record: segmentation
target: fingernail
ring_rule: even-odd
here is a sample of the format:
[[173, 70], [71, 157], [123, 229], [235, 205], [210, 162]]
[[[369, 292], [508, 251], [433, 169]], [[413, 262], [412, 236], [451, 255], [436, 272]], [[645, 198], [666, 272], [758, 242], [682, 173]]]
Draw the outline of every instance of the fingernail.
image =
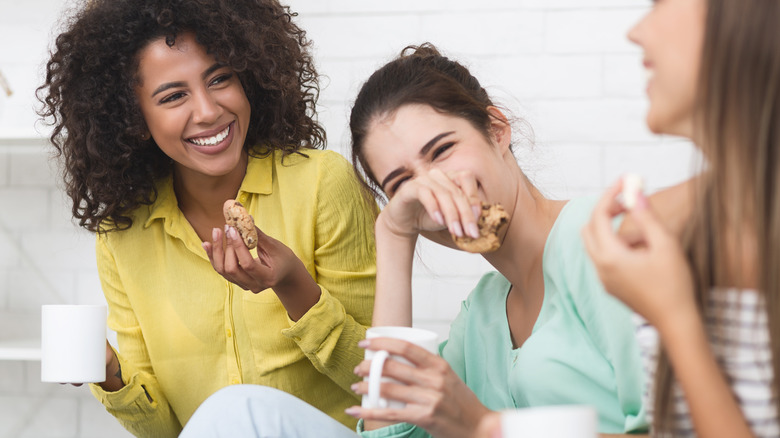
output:
[[476, 224], [470, 223], [466, 225], [466, 226], [468, 233], [472, 238], [479, 238], [480, 236], [479, 230]]
[[353, 374], [358, 374], [359, 368], [359, 366], [356, 366], [353, 370]]
[[474, 214], [475, 219], [479, 219], [481, 215], [481, 210], [482, 210], [480, 205], [473, 205], [472, 208], [472, 210]]
[[636, 207], [638, 207], [642, 209], [647, 209], [648, 205], [648, 201], [644, 194], [640, 192], [639, 194], [638, 192], [636, 203]]
[[435, 213], [434, 211], [434, 215], [433, 219], [440, 225], [445, 225], [445, 222], [441, 212], [436, 211]]
[[216, 242], [218, 240], [219, 236], [219, 229], [217, 228], [213, 228], [212, 233], [212, 240]]
[[359, 408], [355, 407], [351, 407], [344, 410], [345, 413], [352, 416], [357, 416], [359, 413]]
[[353, 392], [356, 392], [359, 386], [359, 384], [355, 383], [350, 386], [350, 387]]
[[367, 339], [363, 339], [358, 342], [358, 346], [362, 348], [364, 348], [368, 347], [370, 343]]
[[451, 229], [454, 234], [458, 237], [463, 237], [463, 231], [461, 226], [459, 222], [453, 222], [451, 225]]
[[238, 234], [235, 228], [231, 227], [230, 227], [228, 231], [228, 235], [230, 239], [235, 240], [239, 239], [238, 238]]
[[205, 252], [206, 250], [207, 252], [207, 242], [202, 242], [202, 244], [201, 245]]

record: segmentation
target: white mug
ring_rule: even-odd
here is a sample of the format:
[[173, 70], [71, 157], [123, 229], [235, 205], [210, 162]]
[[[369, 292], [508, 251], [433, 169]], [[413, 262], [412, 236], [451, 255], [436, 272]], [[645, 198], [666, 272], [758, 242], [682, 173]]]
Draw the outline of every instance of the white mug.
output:
[[[403, 408], [405, 403], [386, 399], [380, 396], [381, 382], [398, 382], [393, 379], [382, 377], [382, 372], [386, 360], [391, 359], [410, 364], [400, 356], [391, 355], [385, 350], [374, 351], [366, 350], [364, 359], [371, 360], [370, 373], [364, 380], [368, 380], [369, 388], [368, 393], [362, 397], [362, 408]], [[366, 339], [379, 338], [393, 338], [410, 342], [423, 348], [434, 354], [438, 354], [438, 336], [435, 332], [417, 328], [389, 326], [375, 327], [367, 329]]]
[[556, 406], [544, 406], [502, 411], [501, 416], [502, 438], [597, 438], [598, 434], [597, 428], [598, 422], [597, 413], [594, 407], [585, 405], [560, 405]]
[[106, 355], [106, 329], [107, 309], [105, 305], [42, 305], [41, 366], [41, 381], [60, 383], [96, 383], [105, 381]]

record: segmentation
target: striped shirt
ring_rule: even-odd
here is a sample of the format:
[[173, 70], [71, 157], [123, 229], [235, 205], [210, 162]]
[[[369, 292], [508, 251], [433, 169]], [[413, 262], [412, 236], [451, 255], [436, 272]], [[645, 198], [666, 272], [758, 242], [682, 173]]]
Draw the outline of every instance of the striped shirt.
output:
[[[741, 408], [746, 420], [757, 437], [780, 437], [780, 424], [777, 417], [776, 400], [772, 393], [772, 382], [773, 378], [772, 357], [766, 311], [763, 298], [755, 291], [741, 291], [733, 289], [714, 290], [708, 300], [705, 319], [711, 347], [716, 358], [731, 385], [735, 397]], [[654, 379], [657, 366], [658, 344], [658, 332], [639, 316], [635, 315], [637, 337], [647, 378], [644, 395], [648, 421], [651, 425], [654, 411], [653, 398]], [[673, 389], [674, 406], [673, 437], [696, 437], [683, 392], [675, 382]]]

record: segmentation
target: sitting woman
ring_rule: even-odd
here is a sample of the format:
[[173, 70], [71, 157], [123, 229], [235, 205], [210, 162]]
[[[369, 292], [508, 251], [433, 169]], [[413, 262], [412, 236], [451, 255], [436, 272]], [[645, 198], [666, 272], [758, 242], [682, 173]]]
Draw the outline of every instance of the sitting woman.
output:
[[[352, 371], [364, 356], [357, 344], [370, 321], [375, 283], [374, 206], [366, 202], [348, 161], [335, 152], [316, 150], [324, 145], [324, 131], [313, 117], [319, 87], [304, 32], [291, 21], [291, 12], [274, 0], [141, 0], [135, 1], [91, 0], [73, 16], [57, 40], [40, 93], [55, 127], [51, 140], [60, 154], [74, 216], [84, 228], [97, 233], [97, 267], [109, 308], [109, 325], [118, 334], [118, 349], [106, 345], [106, 381], [91, 385], [92, 392], [127, 429], [139, 436], [176, 437], [199, 405], [219, 388], [238, 383], [268, 385], [291, 393], [352, 428], [357, 421], [343, 412], [360, 398], [349, 388], [358, 378]], [[237, 198], [259, 226], [259, 248], [250, 252], [232, 228], [224, 232], [223, 202]]]
[[669, 213], [650, 208], [641, 202], [626, 214], [637, 227], [638, 242], [627, 243], [613, 233], [610, 222], [623, 210], [615, 208], [620, 182], [605, 193], [584, 233], [585, 242], [608, 291], [632, 307], [641, 317], [637, 332], [647, 371], [648, 417], [652, 416], [653, 435], [681, 437], [780, 437], [780, 277], [777, 273], [780, 260], [780, 33], [780, 1], [674, 0], [657, 2], [629, 33], [630, 40], [640, 46], [649, 71], [647, 126], [652, 132], [689, 138], [703, 157], [702, 168], [681, 204], [688, 220], [673, 229], [658, 225], [668, 222]]
[[[482, 256], [499, 271], [486, 274], [465, 302], [437, 356], [404, 341], [378, 338], [363, 341], [360, 345], [373, 350], [384, 350], [407, 359], [413, 366], [391, 360], [386, 363], [383, 374], [403, 383], [384, 383], [381, 388], [382, 397], [406, 403], [404, 408], [369, 409], [356, 406], [346, 411], [364, 420], [358, 432], [367, 437], [471, 437], [483, 416], [492, 411], [510, 408], [563, 404], [586, 404], [596, 407], [601, 434], [641, 433], [647, 429], [642, 402], [642, 368], [629, 309], [604, 291], [582, 243], [579, 231], [589, 218], [597, 199], [548, 200], [525, 177], [512, 152], [512, 125], [465, 67], [441, 55], [432, 45], [406, 49], [401, 56], [374, 73], [363, 86], [355, 102], [350, 121], [353, 143], [352, 155], [359, 172], [361, 167], [370, 188], [389, 199], [375, 223], [378, 274], [373, 325], [411, 325], [412, 263], [418, 235], [454, 249], [457, 241], [478, 236], [478, 218], [483, 203], [501, 204], [508, 214], [508, 224], [497, 236], [500, 247]], [[212, 431], [223, 429], [249, 436], [276, 432], [288, 436], [313, 436], [330, 422], [306, 404], [264, 388], [243, 387], [222, 391], [202, 406], [183, 436], [214, 436]], [[354, 437], [354, 432], [336, 428], [329, 436]], [[369, 363], [365, 361], [355, 370], [361, 376], [368, 375]], [[367, 392], [366, 382], [352, 385], [359, 395]], [[292, 421], [290, 415], [307, 421]]]

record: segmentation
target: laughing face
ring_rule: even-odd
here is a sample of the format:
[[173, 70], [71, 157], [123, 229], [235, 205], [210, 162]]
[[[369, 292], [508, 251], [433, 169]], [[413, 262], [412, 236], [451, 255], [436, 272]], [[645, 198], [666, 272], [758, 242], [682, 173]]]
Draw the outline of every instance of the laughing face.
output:
[[149, 132], [160, 149], [173, 160], [178, 171], [182, 173], [194, 173], [211, 176], [223, 176], [235, 171], [242, 162], [243, 148], [250, 117], [250, 105], [240, 81], [235, 72], [231, 68], [221, 65], [198, 44], [191, 33], [185, 33], [176, 37], [176, 43], [169, 48], [164, 38], [155, 39], [138, 53], [138, 72], [139, 82], [136, 93]]
[[[506, 182], [509, 178], [508, 170], [515, 166], [515, 159], [510, 149], [511, 127], [505, 123], [494, 122], [492, 137], [488, 138], [464, 118], [442, 113], [427, 105], [419, 104], [405, 104], [391, 113], [378, 117], [370, 124], [363, 148], [368, 167], [387, 196], [391, 199], [411, 181], [436, 169], [447, 175], [466, 172], [473, 177], [481, 201], [503, 204], [509, 210], [515, 205], [517, 186]], [[435, 234], [422, 232], [427, 238], [448, 246], [453, 245], [448, 231], [444, 230]], [[447, 189], [442, 187], [440, 193], [446, 197]]]

